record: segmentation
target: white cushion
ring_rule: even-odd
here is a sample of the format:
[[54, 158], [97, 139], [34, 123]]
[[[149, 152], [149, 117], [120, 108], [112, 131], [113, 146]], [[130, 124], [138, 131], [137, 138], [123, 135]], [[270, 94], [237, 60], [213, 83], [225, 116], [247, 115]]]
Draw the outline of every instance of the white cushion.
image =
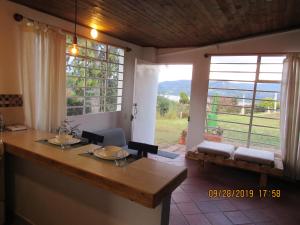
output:
[[198, 151], [202, 153], [206, 153], [211, 154], [223, 156], [223, 157], [228, 158], [233, 154], [235, 148], [233, 145], [220, 143], [216, 142], [207, 141], [203, 141], [202, 143], [197, 146]]
[[262, 150], [255, 149], [242, 147], [240, 147], [235, 151], [234, 155], [234, 159], [236, 160], [240, 160], [257, 163], [259, 164], [270, 165], [274, 165], [274, 161], [275, 157], [273, 152], [266, 151]]

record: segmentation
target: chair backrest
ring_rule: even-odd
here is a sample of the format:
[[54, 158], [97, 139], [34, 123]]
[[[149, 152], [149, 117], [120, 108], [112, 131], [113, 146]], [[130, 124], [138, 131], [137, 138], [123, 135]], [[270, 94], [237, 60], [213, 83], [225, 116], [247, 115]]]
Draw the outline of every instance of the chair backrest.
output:
[[137, 150], [138, 152], [138, 157], [147, 157], [147, 155], [148, 153], [157, 154], [158, 150], [158, 146], [156, 145], [152, 145], [138, 142], [128, 141], [128, 148], [130, 149]]
[[105, 136], [100, 135], [90, 132], [86, 131], [82, 131], [82, 137], [88, 140], [89, 143], [96, 144], [96, 145], [100, 143], [103, 143], [104, 137]]
[[93, 133], [100, 135], [104, 137], [103, 146], [107, 146], [110, 145], [122, 147], [126, 146], [126, 141], [125, 134], [122, 128], [108, 128], [110, 129], [99, 130], [101, 131], [96, 131]]

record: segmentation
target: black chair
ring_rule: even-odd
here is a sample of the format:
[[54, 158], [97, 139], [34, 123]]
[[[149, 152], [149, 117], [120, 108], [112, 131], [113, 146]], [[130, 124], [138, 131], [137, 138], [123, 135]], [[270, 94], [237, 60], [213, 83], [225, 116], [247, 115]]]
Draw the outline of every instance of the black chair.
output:
[[152, 145], [138, 142], [128, 141], [128, 148], [131, 149], [139, 151], [138, 152], [137, 158], [146, 157], [148, 156], [148, 153], [157, 154], [158, 150], [158, 146], [156, 145]]
[[103, 143], [104, 138], [105, 137], [91, 132], [86, 131], [82, 131], [82, 135], [81, 136], [86, 139], [87, 139], [89, 144], [94, 144], [98, 145], [99, 143]]

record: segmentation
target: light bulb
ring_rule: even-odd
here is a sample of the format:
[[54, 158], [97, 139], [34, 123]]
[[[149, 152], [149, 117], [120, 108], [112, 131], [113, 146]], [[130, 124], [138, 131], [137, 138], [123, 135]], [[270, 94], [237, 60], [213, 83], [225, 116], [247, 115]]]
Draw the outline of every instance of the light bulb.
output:
[[76, 56], [78, 53], [78, 51], [77, 44], [73, 44], [71, 50], [70, 49], [71, 54]]
[[96, 39], [98, 36], [98, 31], [95, 29], [91, 29], [90, 34], [93, 39]]

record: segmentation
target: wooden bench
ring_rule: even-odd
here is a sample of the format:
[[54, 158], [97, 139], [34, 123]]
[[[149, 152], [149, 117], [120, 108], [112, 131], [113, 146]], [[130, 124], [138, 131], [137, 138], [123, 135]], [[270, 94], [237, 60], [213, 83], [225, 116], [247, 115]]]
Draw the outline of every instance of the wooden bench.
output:
[[198, 152], [198, 150], [193, 150], [195, 151], [188, 151], [186, 155], [186, 158], [196, 160], [198, 160], [203, 168], [205, 162], [208, 162], [223, 166], [227, 166], [242, 169], [260, 173], [260, 179], [259, 183], [260, 187], [264, 187], [267, 185], [267, 181], [268, 175], [277, 176], [283, 176], [283, 164], [281, 159], [275, 156], [274, 165], [266, 165], [258, 163], [245, 161], [241, 160], [235, 160], [233, 156], [232, 156], [228, 158], [216, 154], [204, 153]]

